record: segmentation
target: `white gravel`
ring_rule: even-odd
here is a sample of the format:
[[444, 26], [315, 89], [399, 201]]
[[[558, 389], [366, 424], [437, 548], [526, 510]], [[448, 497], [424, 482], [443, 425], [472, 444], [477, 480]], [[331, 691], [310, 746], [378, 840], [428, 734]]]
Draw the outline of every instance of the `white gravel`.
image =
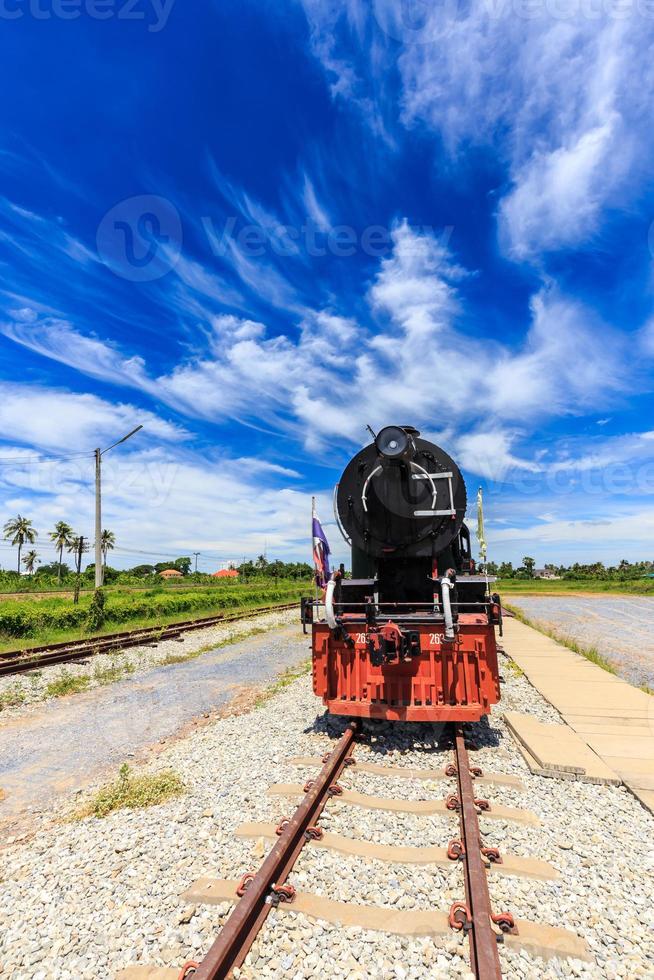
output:
[[[242, 821], [276, 821], [293, 809], [292, 801], [265, 796], [271, 782], [303, 782], [310, 774], [287, 763], [291, 755], [323, 755], [343, 728], [340, 721], [327, 721], [304, 676], [254, 713], [222, 719], [165, 749], [151, 768], [175, 768], [190, 788], [185, 798], [149, 810], [117, 812], [106, 819], [59, 825], [3, 852], [0, 891], [0, 976], [5, 980], [44, 980], [48, 978], [106, 980], [121, 967], [138, 962], [175, 967], [206, 952], [229, 907], [186, 907], [179, 895], [199, 876], [237, 877], [260, 862], [263, 843], [234, 837], [234, 831]], [[588, 941], [595, 962], [542, 960], [500, 948], [506, 978], [613, 977], [654, 977], [652, 818], [624, 789], [532, 777], [500, 719], [502, 709], [527, 710], [546, 720], [558, 717], [523, 678], [514, 676], [506, 666], [503, 700], [488, 725], [474, 726], [480, 747], [471, 760], [488, 770], [519, 774], [527, 789], [524, 794], [499, 786], [484, 787], [484, 795], [495, 801], [530, 808], [542, 818], [540, 828], [487, 820], [481, 824], [487, 843], [517, 855], [532, 855], [550, 861], [562, 874], [554, 883], [496, 875], [489, 878], [494, 907], [534, 921], [571, 928]], [[394, 937], [355, 928], [348, 929], [272, 912], [241, 973], [241, 977], [406, 978], [470, 977], [466, 942], [457, 934], [440, 941]], [[445, 869], [366, 862], [306, 847], [290, 879], [298, 888], [350, 901], [400, 908], [448, 909], [451, 902], [464, 896], [460, 865]], [[329, 805], [320, 823], [325, 829], [376, 842], [446, 845], [456, 824], [455, 816], [413, 816]], [[357, 746], [356, 757], [392, 765], [440, 768], [449, 754], [437, 750], [432, 728], [374, 725], [374, 738]], [[339, 782], [363, 792], [414, 799], [445, 796], [455, 781], [418, 782], [374, 776], [348, 769]]]
[[[0, 718], [18, 717], [30, 706], [52, 698], [47, 689], [50, 684], [66, 677], [85, 677], [89, 681], [86, 691], [111, 683], [111, 672], [115, 669], [116, 679], [141, 674], [166, 662], [167, 658], [183, 656], [205, 649], [215, 650], [217, 646], [231, 641], [255, 631], [272, 629], [298, 620], [299, 605], [294, 609], [261, 615], [244, 618], [221, 626], [216, 626], [183, 634], [183, 643], [173, 639], [160, 641], [155, 645], [146, 645], [129, 648], [119, 652], [89, 656], [85, 662], [53, 665], [21, 675], [0, 677]], [[2, 707], [2, 697], [8, 693], [13, 694], [12, 700], [20, 703]]]

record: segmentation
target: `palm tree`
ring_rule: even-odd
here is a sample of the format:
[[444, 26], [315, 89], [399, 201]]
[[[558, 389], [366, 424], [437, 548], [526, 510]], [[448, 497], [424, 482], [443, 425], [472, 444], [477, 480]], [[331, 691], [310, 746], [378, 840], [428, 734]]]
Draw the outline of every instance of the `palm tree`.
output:
[[102, 531], [101, 538], [101, 546], [103, 558], [103, 566], [106, 567], [107, 561], [107, 554], [109, 550], [113, 550], [115, 545], [115, 534], [107, 529]]
[[54, 531], [50, 532], [49, 536], [59, 554], [58, 572], [57, 579], [58, 583], [61, 583], [62, 557], [64, 548], [68, 549], [73, 536], [73, 530], [71, 526], [63, 521], [58, 521], [55, 526]]
[[9, 540], [13, 546], [17, 546], [18, 550], [17, 569], [20, 576], [21, 555], [21, 551], [25, 542], [33, 544], [39, 533], [33, 528], [32, 521], [23, 517], [20, 514], [5, 523], [3, 531], [5, 540]]
[[35, 550], [31, 550], [23, 557], [22, 562], [25, 566], [27, 573], [31, 576], [33, 575], [37, 564], [40, 562], [37, 552]]
[[89, 545], [87, 539], [82, 536], [74, 535], [71, 539], [66, 551], [75, 555], [75, 570], [76, 574], [75, 581], [75, 586], [73, 602], [77, 605], [79, 598], [82, 554], [89, 551]]
[[[78, 564], [81, 563], [81, 554], [89, 551], [89, 543], [87, 538], [82, 538], [74, 532], [72, 532], [72, 536], [66, 548], [67, 552], [75, 555], [78, 560], [79, 558]], [[81, 544], [81, 552], [80, 549], [80, 542]]]

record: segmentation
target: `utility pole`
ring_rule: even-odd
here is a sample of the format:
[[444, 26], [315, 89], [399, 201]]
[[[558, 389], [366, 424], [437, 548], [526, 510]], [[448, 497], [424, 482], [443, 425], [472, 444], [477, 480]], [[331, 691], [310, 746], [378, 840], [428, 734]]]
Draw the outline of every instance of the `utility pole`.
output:
[[101, 470], [102, 452], [98, 447], [95, 451], [95, 589], [100, 588], [103, 583], [102, 550], [102, 525], [101, 502]]
[[82, 534], [79, 538], [76, 559], [76, 579], [74, 593], [74, 604], [78, 604], [79, 598], [82, 555], [85, 548], [84, 537]]
[[103, 584], [104, 572], [102, 560], [102, 519], [101, 496], [101, 472], [102, 456], [128, 439], [144, 427], [140, 425], [103, 451], [99, 447], [94, 451], [95, 459], [95, 589], [101, 588]]
[[195, 572], [197, 575], [198, 567], [198, 558], [201, 553], [199, 552], [194, 552], [195, 560]]

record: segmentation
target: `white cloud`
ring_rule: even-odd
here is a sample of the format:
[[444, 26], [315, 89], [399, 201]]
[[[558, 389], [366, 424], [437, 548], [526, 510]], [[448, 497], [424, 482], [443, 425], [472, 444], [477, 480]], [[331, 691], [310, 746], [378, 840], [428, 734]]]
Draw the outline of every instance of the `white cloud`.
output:
[[306, 173], [303, 184], [303, 198], [307, 213], [310, 218], [322, 232], [328, 232], [332, 226], [332, 222], [325, 208], [318, 200], [314, 186]]
[[500, 220], [509, 251], [518, 258], [524, 258], [543, 250], [553, 249], [562, 244], [575, 245], [594, 232], [604, 198], [610, 190], [607, 166], [611, 162], [616, 141], [616, 130], [620, 129], [618, 116], [616, 112], [604, 124], [572, 136], [573, 145], [554, 149], [548, 152], [536, 150], [527, 163], [515, 173], [515, 188], [503, 201], [500, 208]]
[[654, 317], [651, 317], [642, 329], [639, 336], [641, 350], [645, 355], [654, 357]]
[[[468, 274], [432, 235], [418, 234], [403, 223], [393, 230], [393, 254], [383, 260], [367, 294], [371, 327], [328, 311], [306, 313], [296, 336], [271, 335], [263, 323], [230, 315], [215, 316], [203, 324], [202, 348], [185, 356], [172, 370], [155, 378], [141, 359], [124, 355], [116, 348], [96, 338], [84, 337], [66, 321], [22, 318], [5, 325], [2, 331], [18, 343], [103, 380], [137, 389], [187, 415], [217, 421], [234, 418], [269, 430], [286, 431], [315, 451], [332, 444], [334, 434], [357, 444], [365, 438], [365, 424], [378, 428], [390, 422], [413, 422], [428, 429], [494, 432], [498, 465], [529, 466], [511, 447], [519, 439], [514, 423], [595, 410], [629, 387], [632, 371], [623, 338], [595, 319], [583, 306], [564, 297], [554, 286], [544, 287], [533, 299], [524, 344], [516, 350], [486, 339], [480, 344], [464, 329], [465, 313], [458, 289]], [[481, 457], [471, 438], [463, 446], [471, 460]], [[489, 473], [487, 459], [480, 471]]]
[[[580, 437], [568, 441], [567, 449], [568, 453], [550, 461], [541, 468], [554, 472], [570, 472], [581, 473], [593, 471], [603, 474], [610, 484], [612, 471], [625, 464], [636, 467], [644, 463], [649, 465], [653, 455], [651, 443], [654, 439], [654, 431], [642, 431], [601, 439], [591, 439]], [[644, 493], [644, 486], [639, 486], [637, 470], [634, 470], [631, 488], [632, 493]], [[572, 449], [576, 450], [575, 455], [570, 454]]]
[[13, 321], [0, 322], [0, 332], [10, 339], [35, 352], [81, 371], [89, 376], [104, 379], [114, 377], [117, 383], [146, 390], [150, 387], [143, 360], [138, 357], [125, 357], [109, 343], [81, 333], [67, 320], [47, 316], [39, 318], [34, 309], [22, 308]]
[[[399, 110], [406, 129], [418, 125], [432, 131], [456, 163], [457, 156], [472, 145], [490, 147], [508, 172], [508, 190], [499, 207], [502, 243], [515, 258], [537, 258], [542, 251], [576, 245], [598, 232], [607, 208], [628, 206], [652, 173], [653, 140], [649, 96], [654, 86], [654, 62], [651, 57], [654, 23], [637, 5], [592, 9], [578, 0], [552, 4], [545, 0], [527, 5], [504, 0], [473, 0], [468, 4], [413, 4], [376, 0], [364, 6], [356, 0], [337, 5], [328, 0], [302, 0], [312, 31], [313, 50], [329, 75], [338, 77], [333, 93], [361, 108], [361, 90], [372, 94], [371, 118], [390, 118]], [[387, 79], [397, 64], [402, 81], [397, 101]]]
[[[311, 510], [311, 494], [283, 486], [285, 477], [297, 475], [283, 467], [250, 458], [233, 459], [217, 453], [210, 461], [174, 445], [107, 455], [103, 472], [103, 523], [116, 534], [117, 544], [111, 558], [112, 564], [122, 567], [200, 551], [200, 568], [211, 572], [223, 561], [255, 556], [267, 548], [268, 558], [310, 559], [310, 545], [307, 533]], [[76, 460], [45, 465], [0, 466], [0, 506], [3, 513], [26, 512], [39, 532], [37, 550], [45, 562], [55, 558], [46, 534], [58, 519], [67, 519], [80, 533], [93, 536], [93, 462]], [[337, 540], [336, 529], [324, 520], [337, 555], [345, 559], [345, 547]], [[12, 549], [0, 545], [0, 564], [11, 568], [14, 561]], [[326, 520], [331, 512], [329, 494], [318, 495], [318, 507]]]
[[554, 545], [548, 554], [563, 555], [572, 553], [579, 562], [599, 549], [609, 557], [605, 560], [616, 561], [619, 554], [622, 558], [628, 552], [632, 560], [639, 560], [634, 556], [651, 557], [651, 549], [654, 545], [654, 513], [650, 508], [625, 514], [606, 513], [604, 518], [560, 520], [547, 521], [540, 523], [531, 523], [525, 526], [493, 530], [492, 541], [496, 545], [521, 544], [532, 547]]
[[[95, 447], [118, 438], [140, 423], [144, 425], [146, 438], [180, 442], [187, 434], [183, 429], [164, 420], [152, 413], [128, 404], [107, 402], [97, 396], [35, 386], [0, 383], [0, 430], [11, 435], [11, 439], [46, 450], [78, 452], [92, 451]], [[8, 454], [4, 450], [0, 456]]]
[[558, 247], [578, 244], [598, 229], [606, 206], [622, 206], [641, 183], [627, 178], [642, 174], [652, 150], [652, 135], [643, 94], [654, 78], [650, 49], [654, 32], [652, 22], [633, 13], [624, 18], [601, 14], [592, 18], [574, 3], [557, 18], [545, 4], [528, 18], [518, 16], [512, 3], [492, 7], [476, 1], [463, 16], [449, 17], [435, 7], [431, 16], [430, 35], [440, 54], [435, 59], [432, 44], [406, 46], [400, 60], [404, 83], [405, 119], [426, 121], [442, 135], [453, 153], [469, 142], [491, 145], [507, 163], [513, 187], [500, 205], [501, 234], [508, 250], [520, 258]]
[[501, 482], [517, 470], [525, 470], [537, 473], [541, 468], [537, 463], [519, 458], [511, 451], [511, 447], [519, 434], [505, 431], [496, 426], [487, 430], [468, 433], [461, 436], [456, 440], [455, 460], [463, 469], [493, 481]]
[[522, 349], [516, 353], [505, 351], [495, 361], [488, 375], [488, 394], [492, 411], [508, 419], [525, 414], [529, 416], [580, 413], [610, 402], [615, 393], [626, 390], [629, 360], [626, 339], [602, 322], [585, 306], [564, 296], [554, 286], [542, 290], [531, 299], [532, 320]]

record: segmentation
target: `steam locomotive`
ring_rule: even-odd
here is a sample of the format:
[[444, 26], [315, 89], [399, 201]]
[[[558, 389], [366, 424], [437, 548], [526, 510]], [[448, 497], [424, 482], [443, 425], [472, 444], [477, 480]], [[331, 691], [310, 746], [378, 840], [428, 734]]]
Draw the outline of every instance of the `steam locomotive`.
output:
[[321, 598], [302, 601], [302, 624], [312, 626], [313, 689], [331, 713], [355, 717], [424, 722], [478, 721], [500, 697], [495, 627], [502, 627], [500, 596], [490, 594], [490, 579], [476, 573], [470, 545], [470, 531], [464, 523], [467, 489], [457, 464], [443, 449], [420, 437], [419, 430], [409, 426], [387, 426], [349, 462], [334, 493], [334, 511], [341, 533], [351, 549], [352, 578], [345, 577], [344, 565], [332, 575]]

